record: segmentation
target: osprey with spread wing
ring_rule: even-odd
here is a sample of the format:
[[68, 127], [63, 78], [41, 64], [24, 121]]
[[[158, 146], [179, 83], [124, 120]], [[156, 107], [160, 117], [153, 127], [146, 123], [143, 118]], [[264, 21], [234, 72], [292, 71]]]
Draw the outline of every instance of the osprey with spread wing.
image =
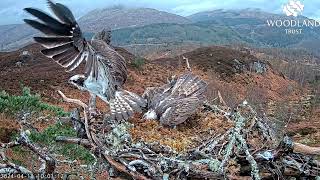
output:
[[160, 123], [167, 126], [175, 126], [182, 123], [188, 119], [191, 115], [195, 113], [197, 109], [203, 105], [205, 98], [205, 93], [207, 89], [207, 83], [198, 77], [194, 75], [190, 72], [189, 72], [176, 79], [174, 78], [164, 85], [160, 87], [155, 87], [149, 88], [144, 92], [143, 96], [147, 101], [147, 106], [148, 112], [144, 114], [144, 118], [147, 119], [160, 120]]
[[25, 8], [25, 11], [38, 18], [40, 21], [25, 19], [24, 21], [31, 26], [45, 34], [45, 37], [34, 37], [34, 40], [46, 48], [41, 51], [44, 55], [52, 59], [57, 63], [66, 69], [67, 72], [71, 72], [76, 68], [84, 61], [86, 62], [84, 75], [75, 75], [68, 81], [80, 89], [89, 91], [91, 95], [91, 103], [95, 108], [95, 99], [97, 95], [99, 97], [110, 105], [111, 117], [118, 120], [127, 119], [136, 111], [141, 111], [142, 107], [146, 106], [146, 102], [136, 94], [123, 90], [122, 88], [127, 78], [127, 71], [125, 59], [110, 46], [101, 38], [94, 38], [90, 41], [87, 41], [83, 36], [81, 30], [72, 13], [67, 7], [59, 3], [53, 3], [52, 1], [48, 0], [49, 6], [57, 18], [55, 18], [39, 10], [32, 8]]

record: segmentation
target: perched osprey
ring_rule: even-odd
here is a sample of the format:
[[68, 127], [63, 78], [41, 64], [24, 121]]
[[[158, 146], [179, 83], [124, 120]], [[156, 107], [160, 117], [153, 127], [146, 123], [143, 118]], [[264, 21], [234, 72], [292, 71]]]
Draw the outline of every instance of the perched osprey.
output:
[[39, 10], [32, 8], [25, 8], [25, 11], [38, 18], [40, 21], [25, 19], [24, 21], [31, 26], [45, 34], [45, 37], [34, 37], [34, 40], [46, 48], [41, 51], [44, 55], [52, 59], [60, 65], [65, 68], [68, 73], [76, 68], [84, 61], [86, 61], [85, 70], [84, 74], [76, 75], [70, 78], [69, 82], [82, 90], [90, 91], [91, 96], [90, 106], [95, 108], [95, 98], [97, 96], [110, 105], [111, 113], [111, 117], [118, 120], [123, 119], [127, 119], [136, 111], [141, 111], [141, 107], [145, 106], [146, 102], [134, 93], [123, 90], [122, 88], [127, 78], [127, 71], [125, 59], [119, 54], [105, 41], [106, 37], [105, 32], [100, 33], [99, 35], [94, 37], [91, 41], [87, 41], [84, 37], [79, 26], [70, 10], [62, 4], [53, 2], [48, 0], [49, 6], [56, 17], [55, 18]]
[[160, 120], [160, 123], [167, 126], [175, 126], [182, 123], [189, 117], [196, 112], [196, 111], [203, 103], [205, 99], [205, 93], [207, 88], [207, 84], [202, 80], [198, 77], [194, 75], [190, 72], [189, 72], [178, 78], [173, 78], [166, 84], [160, 87], [147, 88], [143, 96], [147, 101], [147, 106], [148, 112], [144, 114], [144, 119], [149, 119]]

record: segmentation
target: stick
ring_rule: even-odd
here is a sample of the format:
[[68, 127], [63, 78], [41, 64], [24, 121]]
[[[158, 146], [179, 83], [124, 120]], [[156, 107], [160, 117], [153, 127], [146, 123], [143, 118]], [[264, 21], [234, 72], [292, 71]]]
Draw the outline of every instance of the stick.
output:
[[91, 136], [89, 129], [87, 112], [86, 112], [88, 108], [88, 105], [87, 105], [81, 101], [77, 99], [73, 99], [66, 97], [59, 89], [58, 93], [62, 96], [63, 100], [67, 102], [76, 104], [80, 106], [84, 109], [84, 117], [85, 123], [84, 121], [85, 126], [85, 130], [88, 138], [90, 142], [92, 142], [94, 145], [93, 141], [94, 142]]
[[26, 177], [31, 180], [35, 180], [36, 179], [34, 174], [29, 170], [24, 167], [20, 166], [10, 162], [6, 163], [8, 164], [0, 164], [0, 174], [6, 175], [19, 174], [26, 175], [22, 177]]
[[88, 148], [92, 147], [92, 146], [88, 140], [87, 139], [83, 139], [70, 137], [58, 136], [57, 138], [56, 136], [56, 141], [59, 142], [67, 143], [72, 144], [76, 144], [81, 145]]
[[312, 147], [298, 143], [294, 143], [294, 147], [293, 148], [294, 152], [305, 154], [312, 155], [320, 155], [320, 147]]
[[84, 108], [85, 109], [89, 108], [88, 107], [86, 104], [81, 101], [77, 99], [75, 99], [67, 98], [59, 89], [58, 92], [61, 96], [65, 102], [76, 104]]
[[187, 65], [187, 69], [191, 72], [192, 71], [190, 66], [188, 58], [187, 58], [183, 56], [182, 56], [184, 60], [185, 60]]
[[132, 178], [140, 180], [148, 180], [150, 179], [141, 174], [137, 172], [131, 171], [130, 170], [125, 167], [127, 166], [125, 166], [120, 163], [119, 163], [112, 159], [112, 157], [108, 155], [104, 154], [102, 154], [105, 159], [113, 166], [118, 170], [121, 172], [125, 173], [131, 176]]
[[227, 105], [222, 96], [219, 90], [218, 93], [219, 100], [222, 105], [227, 107]]

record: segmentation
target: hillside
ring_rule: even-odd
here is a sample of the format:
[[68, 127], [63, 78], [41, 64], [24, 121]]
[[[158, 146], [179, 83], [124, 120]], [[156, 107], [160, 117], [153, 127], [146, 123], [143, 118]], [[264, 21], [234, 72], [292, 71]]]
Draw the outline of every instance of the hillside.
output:
[[[182, 57], [188, 58], [191, 66], [206, 74], [210, 83], [211, 92], [215, 92], [220, 91], [223, 96], [227, 98], [229, 105], [236, 104], [246, 98], [257, 98], [251, 101], [260, 100], [257, 102], [263, 104], [272, 101], [280, 101], [286, 99], [294, 99], [302, 92], [299, 92], [299, 86], [295, 82], [285, 78], [282, 74], [277, 72], [268, 62], [260, 59], [247, 53], [231, 49], [226, 47], [213, 46], [211, 47], [200, 48], [177, 57], [173, 58], [167, 58], [154, 60], [153, 63], [168, 67], [180, 67], [184, 62]], [[287, 94], [287, 88], [292, 86], [295, 90]], [[258, 94], [250, 94], [252, 93], [261, 93], [258, 97], [254, 97]]]
[[[249, 96], [254, 97], [251, 93], [253, 88], [262, 93], [264, 97], [259, 103], [266, 104], [269, 100], [278, 101], [285, 99], [295, 99], [300, 92], [297, 84], [293, 81], [288, 80], [272, 69], [268, 62], [260, 60], [249, 54], [223, 47], [200, 48], [182, 55], [188, 58], [195, 72], [204, 77], [210, 82], [210, 98], [215, 97], [217, 91], [221, 91], [224, 96], [228, 96], [228, 100], [230, 104], [235, 104]], [[35, 44], [26, 47], [18, 51], [0, 54], [0, 76], [2, 81], [7, 83], [1, 85], [0, 89], [16, 94], [20, 92], [21, 85], [28, 86], [38, 93], [45, 97], [45, 99], [53, 103], [58, 103], [51, 97], [57, 97], [56, 89], [65, 89], [69, 93], [73, 88], [67, 83], [67, 79], [74, 74], [79, 73], [83, 70], [83, 65], [73, 73], [67, 73], [53, 61], [45, 57], [39, 53], [39, 45]], [[168, 75], [174, 73], [179, 74], [185, 71], [184, 67], [185, 63], [182, 59], [182, 56], [164, 59], [158, 59], [151, 62], [147, 61], [145, 66], [136, 64], [136, 57], [123, 49], [117, 48], [118, 51], [128, 60], [130, 76], [126, 85], [129, 89], [141, 94], [146, 87], [157, 85], [166, 82]], [[15, 64], [19, 61], [19, 56], [23, 50], [27, 50], [33, 54], [34, 60], [25, 63], [20, 67]], [[288, 86], [293, 87], [294, 91], [287, 92]], [[143, 66], [139, 69], [134, 66]]]
[[121, 29], [113, 31], [112, 35], [112, 39], [117, 45], [140, 44], [178, 44], [186, 42], [190, 42], [208, 44], [226, 44], [240, 42], [246, 43], [245, 42], [250, 40], [242, 36], [230, 28], [226, 26], [214, 24], [205, 24], [198, 23], [194, 24], [155, 24], [142, 27], [138, 28], [129, 28]]
[[[106, 28], [116, 29], [132, 27], [138, 27], [151, 24], [164, 23], [186, 24], [191, 22], [190, 20], [184, 17], [177, 15], [154, 9], [146, 8], [137, 8], [133, 9], [121, 8], [106, 8], [104, 9], [98, 9], [94, 10], [83, 16], [78, 20], [83, 32], [87, 33], [100, 31], [101, 29]], [[16, 24], [12, 25], [4, 25], [0, 26], [1, 39], [0, 40], [0, 51], [6, 51], [15, 50], [24, 46], [31, 43], [33, 36], [38, 32], [35, 30], [24, 24]]]
[[[139, 55], [147, 55], [155, 52], [159, 50], [162, 51], [176, 45], [184, 45], [188, 44], [194, 46], [242, 44], [249, 46], [263, 48], [289, 48], [305, 50], [316, 56], [320, 56], [320, 29], [304, 27], [302, 34], [298, 34], [292, 35], [286, 34], [284, 28], [270, 27], [268, 25], [267, 20], [284, 19], [288, 19], [288, 17], [280, 14], [272, 14], [255, 9], [233, 10], [218, 10], [214, 11], [197, 13], [188, 17], [183, 17], [169, 13], [153, 9], [143, 8], [130, 9], [122, 8], [110, 8], [108, 9], [99, 9], [91, 12], [79, 19], [80, 26], [87, 37], [91, 37], [94, 32], [108, 27], [114, 29], [112, 36], [112, 40], [115, 45], [123, 47], [134, 53], [139, 52]], [[0, 26], [0, 32], [4, 35], [0, 42], [0, 50], [12, 50], [30, 43], [31, 37], [36, 32], [23, 25], [11, 25], [7, 26]], [[308, 18], [300, 16], [298, 20], [305, 20]]]
[[[211, 21], [217, 18], [253, 18], [262, 20], [266, 20], [272, 18], [274, 18], [272, 19], [284, 17], [282, 15], [265, 12], [258, 9], [246, 8], [248, 9], [234, 10], [229, 10], [219, 9], [211, 11], [205, 11], [193, 14], [186, 17], [188, 18], [194, 22], [209, 21]], [[249, 21], [246, 23], [255, 24], [254, 21]]]
[[[194, 23], [181, 25], [173, 24], [156, 24], [135, 28], [120, 29], [113, 32], [113, 41], [124, 47], [129, 46], [130, 49], [137, 48], [143, 50], [142, 44], [155, 46], [156, 45], [163, 49], [164, 46], [189, 43], [197, 44], [201, 46], [206, 45], [246, 44], [247, 46], [269, 48], [269, 47], [278, 48], [289, 48], [305, 50], [319, 57], [320, 48], [320, 28], [313, 28], [303, 27], [303, 33], [294, 35], [286, 34], [285, 28], [269, 27], [267, 21], [268, 20], [288, 19], [287, 15], [273, 14], [254, 9], [245, 9], [243, 10], [219, 10], [199, 13], [189, 16], [188, 16]], [[298, 20], [306, 20], [306, 17], [299, 17]]]
[[108, 8], [104, 9], [97, 9], [90, 12], [79, 19], [79, 23], [83, 30], [87, 32], [96, 32], [104, 28], [118, 29], [132, 27], [139, 27], [151, 24], [166, 23], [184, 24], [192, 22], [190, 20], [184, 17], [166, 12], [154, 9], [148, 8], [136, 8], [132, 9], [122, 8]]
[[0, 26], [0, 32], [1, 36], [0, 41], [0, 51], [7, 51], [21, 47], [25, 46], [25, 45], [29, 44], [32, 38], [37, 32], [37, 31], [24, 24], [16, 24], [12, 25], [4, 25]]
[[269, 27], [267, 21], [268, 20], [293, 20], [293, 19], [302, 21], [308, 19], [307, 17], [301, 16], [297, 18], [288, 17], [284, 15], [268, 13], [262, 11], [258, 9], [245, 9], [241, 10], [219, 10], [203, 12], [197, 13], [187, 17], [194, 22], [200, 22], [204, 23], [224, 25], [229, 27], [236, 31], [242, 35], [255, 40], [259, 44], [253, 44], [268, 47], [282, 47], [299, 48], [306, 49], [315, 54], [319, 56], [320, 29], [316, 28], [302, 27], [302, 34], [286, 34], [285, 27], [280, 28], [276, 27]]
[[[213, 46], [215, 47], [202, 48], [183, 54], [184, 57], [188, 58], [194, 71], [206, 79], [209, 83], [209, 98], [215, 98], [219, 90], [225, 98], [228, 105], [232, 106], [238, 103], [244, 99], [247, 99], [258, 105], [263, 105], [265, 108], [270, 101], [279, 102], [286, 102], [299, 99], [299, 96], [303, 93], [297, 83], [285, 78], [274, 70], [267, 61], [263, 61], [249, 54], [223, 47]], [[56, 92], [57, 89], [65, 89], [66, 92], [81, 98], [86, 97], [85, 94], [78, 93], [74, 94], [74, 88], [67, 83], [67, 79], [74, 74], [79, 73], [83, 70], [83, 66], [73, 73], [67, 73], [55, 63], [38, 52], [40, 46], [35, 44], [26, 47], [18, 51], [0, 54], [0, 79], [6, 83], [1, 85], [0, 90], [5, 90], [10, 93], [17, 94], [21, 91], [21, 85], [28, 86], [34, 91], [42, 95], [46, 101], [60, 104], [56, 99], [58, 96]], [[135, 57], [122, 48], [116, 48], [128, 61], [130, 74], [126, 85], [129, 89], [141, 94], [145, 88], [165, 83], [168, 76], [173, 73], [179, 74], [185, 71], [185, 63], [181, 56], [150, 61], [147, 60], [145, 66], [137, 69], [136, 67], [142, 65], [137, 64]], [[35, 59], [22, 65], [22, 67], [16, 66], [16, 62], [19, 61], [19, 54], [24, 50], [28, 50], [34, 55]]]

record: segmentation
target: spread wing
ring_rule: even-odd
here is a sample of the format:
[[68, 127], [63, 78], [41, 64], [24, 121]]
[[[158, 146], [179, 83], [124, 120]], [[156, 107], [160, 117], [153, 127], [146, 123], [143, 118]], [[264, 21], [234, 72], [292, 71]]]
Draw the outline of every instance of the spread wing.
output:
[[[59, 3], [53, 3], [52, 1], [48, 0], [49, 6], [56, 17], [56, 18], [53, 17], [40, 10], [32, 8], [25, 8], [26, 11], [39, 19], [35, 20], [25, 19], [24, 21], [31, 26], [45, 34], [45, 37], [34, 37], [34, 40], [46, 48], [41, 51], [44, 55], [52, 59], [60, 65], [65, 68], [67, 72], [73, 71], [76, 68], [85, 60], [86, 61], [85, 74], [87, 76], [92, 76], [92, 80], [96, 80], [100, 77], [107, 76], [110, 82], [116, 85], [122, 85], [125, 81], [127, 77], [127, 72], [124, 58], [120, 55], [105, 42], [102, 40], [96, 40], [92, 42], [87, 42], [84, 37], [79, 26], [70, 10], [65, 6]], [[99, 71], [99, 66], [104, 66], [104, 72]], [[102, 75], [99, 73], [106, 73]]]
[[200, 99], [196, 97], [188, 97], [190, 98], [186, 98], [178, 100], [174, 102], [167, 106], [163, 114], [161, 115], [160, 120], [161, 124], [168, 126], [174, 126], [182, 123], [188, 119], [191, 115], [195, 113], [198, 108], [202, 105], [203, 101]]
[[189, 72], [178, 78], [178, 79], [172, 90], [171, 96], [176, 97], [182, 97], [199, 96], [199, 97], [205, 93], [207, 89], [207, 83], [201, 79], [197, 76], [194, 75], [190, 72]]
[[147, 108], [153, 108], [162, 100], [166, 98], [167, 95], [168, 97], [168, 93], [165, 93], [165, 91], [173, 87], [169, 83], [159, 87], [150, 87], [145, 90], [142, 96], [142, 98], [146, 99], [147, 103]]
[[[172, 126], [177, 125], [182, 123], [189, 117], [196, 112], [196, 111], [203, 103], [205, 99], [205, 93], [207, 89], [207, 83], [198, 77], [190, 73], [187, 73], [178, 78], [177, 82], [174, 85], [170, 94], [164, 99], [157, 104], [156, 111], [159, 114], [161, 114], [160, 122], [165, 125]], [[165, 95], [167, 94], [162, 94]]]
[[47, 49], [41, 51], [44, 55], [56, 61], [60, 65], [70, 71], [74, 70], [83, 60], [88, 59], [87, 47], [87, 43], [83, 36], [79, 26], [76, 21], [71, 11], [65, 6], [61, 4], [57, 3], [53, 3], [52, 1], [48, 0], [49, 6], [57, 18], [53, 18], [53, 17], [45, 13], [40, 10], [32, 8], [25, 8], [25, 11], [38, 18], [40, 21], [33, 20], [27, 19], [24, 20], [27, 24], [40, 31], [46, 35], [45, 37], [34, 37], [34, 40], [39, 43]]

